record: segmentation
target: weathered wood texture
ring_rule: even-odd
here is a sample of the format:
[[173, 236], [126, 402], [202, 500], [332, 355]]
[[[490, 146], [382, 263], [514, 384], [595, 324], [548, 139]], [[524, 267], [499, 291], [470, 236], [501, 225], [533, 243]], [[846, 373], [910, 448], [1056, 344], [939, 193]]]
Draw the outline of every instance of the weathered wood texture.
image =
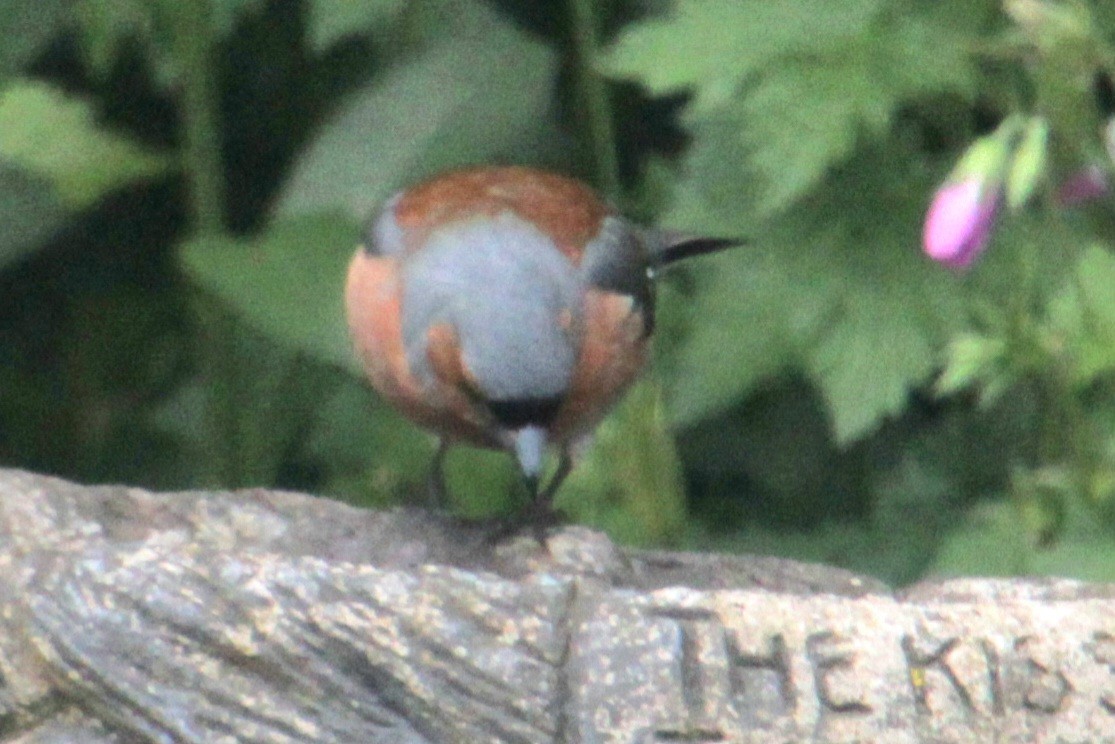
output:
[[28, 743], [185, 742], [1115, 742], [1115, 594], [1113, 588], [1066, 581], [965, 580], [922, 585], [903, 593], [839, 570], [772, 559], [626, 551], [587, 529], [555, 532], [544, 548], [530, 537], [494, 543], [487, 528], [415, 511], [369, 512], [302, 495], [261, 491], [157, 494], [123, 487], [83, 487], [18, 471], [0, 471], [0, 741]]

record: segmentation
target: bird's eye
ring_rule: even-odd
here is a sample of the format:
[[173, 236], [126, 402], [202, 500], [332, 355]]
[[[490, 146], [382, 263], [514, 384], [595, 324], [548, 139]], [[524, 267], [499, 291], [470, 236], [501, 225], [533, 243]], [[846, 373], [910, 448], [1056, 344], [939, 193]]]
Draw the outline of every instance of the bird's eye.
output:
[[582, 271], [586, 281], [592, 287], [632, 298], [635, 307], [643, 314], [648, 334], [652, 332], [654, 321], [654, 292], [649, 254], [642, 235], [627, 222], [618, 217], [610, 217], [605, 220], [597, 237], [587, 245], [582, 262]]

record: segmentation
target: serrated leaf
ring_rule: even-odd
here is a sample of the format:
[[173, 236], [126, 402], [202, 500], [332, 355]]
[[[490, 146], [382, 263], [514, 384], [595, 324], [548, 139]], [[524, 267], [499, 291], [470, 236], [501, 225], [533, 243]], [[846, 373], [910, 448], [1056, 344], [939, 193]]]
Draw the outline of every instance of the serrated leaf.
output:
[[362, 374], [352, 352], [344, 322], [343, 289], [346, 267], [357, 241], [358, 229], [355, 222], [333, 212], [277, 222], [256, 238], [239, 239], [226, 236], [197, 237], [182, 246], [182, 262], [196, 281], [228, 303], [250, 324], [276, 342], [299, 350], [320, 361], [347, 369], [357, 376]]
[[826, 0], [784, 0], [780, 2], [761, 0], [680, 0], [670, 14], [634, 24], [623, 32], [604, 58], [605, 67], [613, 76], [637, 79], [654, 94], [665, 94], [693, 88], [698, 94], [697, 108], [704, 110], [729, 97], [743, 80], [779, 56], [817, 51], [863, 31], [882, 4], [879, 0], [853, 0], [849, 2], [833, 3]]
[[765, 188], [758, 206], [760, 212], [773, 212], [794, 201], [819, 182], [829, 167], [847, 158], [855, 146], [862, 131], [877, 135], [888, 125], [891, 112], [897, 102], [892, 94], [874, 77], [863, 47], [849, 47], [840, 56], [820, 65], [813, 62], [799, 64], [787, 63], [765, 74], [739, 103], [739, 130], [750, 146], [749, 165], [765, 178]]
[[975, 95], [979, 73], [978, 60], [974, 53], [979, 39], [978, 32], [990, 11], [994, 13], [994, 3], [953, 3], [926, 3], [916, 8], [893, 8], [889, 18], [873, 32], [875, 46], [871, 55], [882, 82], [898, 96], [906, 98], [927, 93], [947, 91], [969, 97]]
[[[798, 13], [808, 2], [769, 3], [754, 14], [756, 25], [718, 26], [719, 3], [681, 4], [675, 17], [642, 23], [651, 29], [643, 36], [638, 23], [631, 32], [636, 48], [619, 45], [614, 51], [613, 66], [635, 54], [654, 92], [667, 92], [680, 82], [698, 90], [698, 99], [687, 109], [687, 121], [695, 135], [691, 158], [730, 177], [715, 180], [735, 184], [737, 202], [734, 210], [747, 209], [762, 217], [786, 207], [818, 185], [828, 170], [845, 162], [859, 145], [878, 139], [889, 130], [895, 112], [913, 99], [943, 91], [971, 93], [976, 69], [963, 36], [942, 14], [881, 14], [871, 3], [856, 4], [850, 17], [820, 35], [798, 38], [799, 26], [789, 26], [761, 38], [751, 39], [767, 14]], [[755, 43], [745, 52], [721, 49], [722, 56], [696, 54], [694, 62], [675, 61], [665, 47], [693, 44], [681, 34], [697, 34], [697, 25], [707, 25], [706, 33], [736, 34]], [[833, 12], [846, 6], [829, 4], [817, 13]], [[792, 34], [789, 41], [773, 43], [780, 33]]]
[[531, 162], [560, 138], [551, 135], [549, 146], [542, 143], [554, 72], [554, 55], [546, 47], [523, 34], [482, 3], [462, 2], [456, 8], [454, 34], [437, 38], [414, 62], [396, 67], [353, 97], [324, 129], [299, 160], [275, 210], [285, 216], [339, 207], [362, 219], [397, 188], [447, 167], [479, 162], [509, 160]]
[[[847, 165], [827, 177], [827, 188], [810, 195], [798, 208], [757, 224], [731, 200], [732, 176], [727, 167], [719, 171], [714, 159], [692, 161], [693, 169], [682, 186], [681, 213], [673, 213], [690, 229], [701, 229], [695, 222], [706, 217], [714, 229], [762, 236], [758, 244], [722, 257], [725, 267], [738, 260], [748, 273], [762, 269], [768, 276], [753, 286], [732, 269], [720, 271], [714, 284], [699, 288], [700, 315], [694, 314], [691, 333], [715, 337], [738, 322], [735, 345], [725, 333], [702, 349], [682, 344], [678, 354], [691, 358], [692, 371], [669, 381], [669, 389], [692, 390], [693, 400], [714, 402], [702, 411], [708, 413], [748, 393], [750, 355], [766, 348], [779, 349], [782, 362], [805, 370], [821, 389], [832, 414], [837, 438], [843, 445], [872, 429], [884, 417], [904, 409], [909, 389], [926, 382], [932, 370], [937, 343], [948, 335], [941, 331], [963, 318], [960, 288], [952, 277], [926, 264], [915, 247], [922, 205], [915, 195], [919, 190], [899, 147], [878, 147], [858, 153]], [[693, 198], [694, 193], [711, 193], [710, 199]]]
[[311, 0], [309, 4], [308, 35], [312, 47], [320, 52], [347, 36], [358, 34], [385, 24], [398, 14], [405, 6], [405, 0]]
[[1073, 273], [1063, 287], [1050, 299], [1043, 331], [1051, 351], [1056, 354], [1067, 354], [1074, 362], [1073, 375], [1078, 385], [1086, 386], [1100, 376], [1115, 371], [1115, 256], [1101, 245], [1091, 245], [1081, 256]]
[[[768, 224], [762, 239], [724, 254], [691, 262], [688, 271], [694, 286], [684, 302], [664, 291], [660, 315], [664, 332], [681, 330], [669, 325], [682, 325], [681, 339], [661, 363], [673, 423], [680, 426], [690, 425], [743, 399], [769, 376], [798, 364], [839, 301], [840, 286], [823, 253], [798, 248], [807, 244], [798, 225], [773, 227]], [[681, 197], [664, 222], [669, 226], [706, 234], [747, 235], [750, 228], [739, 210], [710, 210], [696, 195], [695, 186], [687, 181], [679, 187]], [[662, 281], [667, 284], [672, 280], [666, 271]]]
[[692, 318], [689, 328], [664, 371], [664, 381], [673, 422], [681, 426], [693, 423], [740, 400], [766, 377], [789, 365], [794, 358], [795, 340], [787, 318], [788, 276], [770, 263], [751, 263], [733, 255], [708, 260], [717, 264], [719, 271], [708, 271], [687, 308], [676, 305], [662, 309], [662, 314], [686, 312]]
[[826, 54], [790, 58], [762, 72], [738, 100], [726, 106], [721, 115], [737, 117], [737, 130], [745, 143], [747, 167], [765, 179], [757, 207], [760, 213], [776, 211], [795, 201], [821, 181], [828, 168], [844, 162], [862, 140], [878, 139], [890, 127], [893, 115], [904, 102], [921, 95], [966, 86], [972, 77], [970, 61], [960, 55], [907, 47], [900, 43], [910, 36], [923, 43], [948, 41], [929, 31], [932, 27], [912, 19], [828, 50]]
[[883, 301], [879, 296], [861, 292], [848, 297], [845, 311], [812, 353], [809, 366], [831, 412], [836, 440], [845, 444], [859, 438], [876, 427], [884, 417], [898, 413], [905, 407], [911, 387], [923, 383], [932, 371], [934, 359], [933, 348], [917, 317], [897, 303]]
[[714, 116], [691, 122], [689, 127], [693, 140], [686, 153], [685, 168], [675, 186], [673, 204], [661, 221], [669, 227], [701, 234], [718, 234], [750, 236], [763, 226], [762, 215], [757, 215], [753, 206], [759, 199], [764, 183], [748, 163], [751, 152], [740, 132], [740, 121], [736, 111], [721, 109]]
[[947, 349], [945, 370], [938, 379], [935, 387], [938, 395], [949, 395], [974, 386], [992, 384], [999, 388], [1003, 386], [997, 379], [1004, 374], [1006, 342], [999, 338], [991, 338], [975, 333], [963, 333], [951, 340]]
[[75, 209], [85, 208], [107, 193], [132, 181], [153, 177], [164, 173], [170, 164], [168, 159], [150, 152], [127, 139], [97, 126], [92, 106], [82, 99], [68, 95], [44, 83], [22, 82], [15, 83], [0, 91], [0, 161], [19, 167], [50, 182], [58, 197], [66, 206]]

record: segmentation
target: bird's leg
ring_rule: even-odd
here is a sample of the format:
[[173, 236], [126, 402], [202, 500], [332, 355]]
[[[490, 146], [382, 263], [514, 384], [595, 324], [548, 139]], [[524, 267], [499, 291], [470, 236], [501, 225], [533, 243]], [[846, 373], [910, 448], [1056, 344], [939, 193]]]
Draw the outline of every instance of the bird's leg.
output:
[[560, 451], [559, 460], [557, 468], [544, 489], [535, 496], [534, 511], [539, 514], [554, 514], [553, 500], [556, 493], [572, 469], [573, 463], [568, 446], [563, 445]]
[[530, 494], [535, 498], [523, 513], [524, 523], [531, 525], [534, 530], [534, 536], [540, 543], [545, 544], [545, 532], [561, 521], [561, 514], [554, 509], [554, 496], [564, 480], [573, 468], [573, 458], [569, 451], [569, 447], [562, 446], [557, 468], [544, 489], [540, 492]]
[[553, 499], [558, 489], [572, 469], [572, 459], [567, 446], [562, 445], [557, 468], [543, 490], [539, 492], [532, 493], [533, 500], [524, 513], [524, 524], [530, 525], [539, 544], [546, 545], [546, 532], [562, 522], [562, 516], [553, 506]]
[[450, 443], [447, 437], [440, 437], [438, 446], [432, 460], [427, 480], [427, 490], [428, 504], [432, 509], [443, 510], [448, 507], [447, 489], [444, 471], [444, 464]]
[[561, 515], [554, 509], [552, 504], [555, 493], [572, 468], [572, 458], [566, 446], [562, 446], [558, 466], [554, 474], [543, 490], [539, 491], [536, 478], [526, 478], [526, 485], [531, 500], [519, 514], [504, 524], [492, 534], [492, 540], [497, 542], [518, 533], [526, 528], [530, 529], [539, 545], [546, 546], [546, 532], [561, 522]]

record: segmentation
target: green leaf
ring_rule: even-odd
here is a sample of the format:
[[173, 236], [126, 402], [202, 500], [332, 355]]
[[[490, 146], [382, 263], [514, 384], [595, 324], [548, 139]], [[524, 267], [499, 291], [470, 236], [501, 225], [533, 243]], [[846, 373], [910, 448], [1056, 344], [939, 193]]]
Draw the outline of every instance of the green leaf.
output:
[[1085, 386], [1090, 384], [1098, 377], [1115, 371], [1115, 255], [1101, 245], [1091, 245], [1082, 254], [1073, 273], [1059, 292], [1051, 298], [1044, 326], [1047, 345], [1052, 353], [1070, 358], [1073, 362], [1072, 374], [1078, 385]]
[[[241, 15], [246, 13], [258, 11], [265, 7], [265, 0], [204, 0], [211, 3], [213, 24], [215, 29], [221, 34], [226, 34], [234, 28]], [[351, 5], [360, 5], [365, 4], [366, 0], [353, 0]], [[173, 4], [182, 2], [179, 0], [157, 0], [161, 2], [165, 2]]]
[[869, 33], [875, 46], [869, 55], [881, 85], [888, 88], [894, 96], [905, 99], [944, 92], [970, 99], [977, 95], [977, 83], [980, 78], [979, 59], [975, 53], [984, 39], [978, 34], [995, 14], [995, 3], [961, 1], [924, 3], [911, 7], [896, 2], [882, 22]]
[[[736, 188], [737, 211], [743, 207], [763, 216], [786, 207], [818, 185], [829, 169], [846, 161], [855, 149], [888, 132], [896, 111], [909, 102], [945, 91], [972, 94], [977, 72], [966, 43], [970, 30], [960, 30], [944, 12], [881, 13], [877, 3], [832, 4], [798, 0], [789, 2], [755, 4], [706, 2], [680, 4], [676, 16], [635, 24], [612, 51], [610, 69], [622, 75], [638, 77], [655, 92], [664, 93], [681, 87], [696, 88], [699, 95], [688, 111], [688, 122], [696, 135], [692, 157], [695, 162], [709, 161]], [[819, 23], [816, 33], [803, 32], [801, 23], [778, 25], [801, 15], [810, 15], [805, 24]], [[716, 47], [676, 59], [673, 51], [711, 43]], [[729, 21], [737, 11], [742, 14], [739, 23]]]
[[1027, 532], [1023, 529], [1017, 509], [1009, 502], [1001, 501], [981, 505], [971, 510], [962, 524], [946, 537], [927, 573], [931, 575], [954, 576], [969, 575], [992, 576], [1014, 576], [1029, 573], [1031, 548]]
[[310, 426], [321, 412], [323, 399], [332, 391], [339, 375], [261, 334], [228, 314], [227, 308], [210, 306], [199, 308], [205, 346], [201, 355], [201, 374], [180, 387], [155, 412], [152, 421], [158, 429], [176, 437], [189, 466], [181, 475], [191, 486], [236, 488], [275, 485], [284, 464], [289, 462], [291, 452], [300, 447]]
[[483, 3], [462, 1], [456, 8], [454, 33], [437, 38], [414, 62], [394, 67], [383, 77], [355, 95], [327, 125], [297, 163], [277, 206], [277, 214], [286, 215], [341, 208], [362, 219], [398, 188], [444, 168], [472, 163], [509, 160], [531, 162], [560, 144], [560, 137], [545, 128], [555, 70], [555, 56], [542, 44], [521, 33]]
[[[718, 268], [708, 276], [694, 271], [699, 283], [685, 309], [691, 318], [686, 336], [668, 363], [668, 388], [678, 423], [689, 424], [743, 398], [765, 377], [784, 367], [800, 367], [818, 384], [831, 413], [837, 440], [844, 444], [870, 431], [883, 417], [899, 412], [905, 405], [909, 389], [925, 382], [933, 369], [938, 326], [951, 316], [953, 285], [921, 260], [911, 240], [907, 217], [917, 213], [919, 207], [891, 187], [902, 175], [881, 176], [870, 159], [823, 195], [776, 223], [768, 223], [762, 242], [701, 262]], [[687, 214], [671, 213], [686, 227], [701, 214], [696, 210]], [[678, 310], [666, 307], [663, 316]]]
[[748, 166], [765, 177], [765, 192], [757, 207], [762, 212], [772, 212], [789, 204], [817, 184], [830, 166], [847, 158], [854, 148], [862, 130], [877, 136], [885, 130], [896, 102], [892, 95], [874, 76], [864, 48], [853, 45], [822, 65], [813, 60], [797, 64], [788, 62], [765, 74], [739, 103], [739, 130], [750, 150]]
[[1070, 538], [1060, 541], [1051, 549], [1038, 552], [1034, 554], [1028, 573], [1047, 576], [1069, 577], [1085, 581], [1109, 583], [1115, 580], [1115, 541], [1109, 536], [1094, 535], [1089, 538]]
[[685, 494], [680, 461], [672, 438], [668, 432], [660, 385], [653, 378], [636, 384], [617, 408], [596, 430], [592, 442], [556, 498], [556, 505], [571, 515], [575, 521], [599, 527], [621, 543], [647, 546], [676, 545], [682, 534], [686, 518]]
[[[684, 229], [753, 236], [755, 244], [718, 258], [725, 266], [710, 285], [698, 287], [692, 333], [716, 339], [698, 349], [681, 345], [679, 354], [692, 355], [693, 372], [670, 380], [670, 389], [691, 387], [693, 400], [684, 407], [700, 416], [747, 395], [758, 378], [783, 364], [801, 369], [820, 387], [831, 412], [838, 441], [843, 444], [871, 430], [883, 417], [903, 410], [910, 388], [926, 383], [933, 368], [937, 345], [949, 336], [947, 329], [963, 321], [963, 285], [925, 260], [917, 247], [917, 235], [930, 183], [908, 144], [888, 138], [868, 148], [858, 149], [848, 162], [824, 175], [825, 188], [813, 190], [795, 209], [762, 219], [746, 209], [749, 186], [726, 159], [737, 153], [729, 149], [719, 163], [711, 146], [692, 156], [675, 210], [668, 217]], [[752, 272], [765, 278], [747, 280]]]
[[1021, 209], [1029, 200], [1046, 176], [1049, 125], [1042, 117], [1032, 117], [1024, 128], [1005, 181], [1006, 201], [1008, 207], [1013, 211]]
[[314, 49], [320, 52], [343, 38], [364, 32], [371, 28], [384, 25], [398, 15], [406, 5], [405, 0], [311, 0], [308, 10], [309, 16], [309, 34], [310, 42]]
[[[737, 100], [724, 106], [717, 116], [734, 119], [736, 135], [742, 139], [747, 169], [764, 178], [756, 207], [760, 213], [777, 212], [805, 194], [820, 182], [828, 169], [847, 160], [860, 143], [881, 137], [891, 125], [893, 113], [905, 102], [927, 93], [953, 89], [972, 77], [968, 61], [948, 53], [931, 56], [927, 49], [921, 55], [899, 43], [906, 37], [921, 37], [922, 26], [910, 21], [895, 28], [882, 27], [877, 34], [850, 40], [824, 54], [788, 58], [757, 75], [757, 80]], [[943, 45], [952, 39], [937, 39]]]
[[695, 90], [698, 96], [696, 109], [706, 110], [731, 96], [745, 78], [783, 55], [817, 51], [863, 31], [882, 4], [881, 0], [853, 0], [837, 3], [820, 0], [784, 0], [777, 2], [762, 0], [680, 0], [671, 14], [634, 24], [624, 31], [605, 57], [604, 65], [612, 76], [638, 80], [653, 93], [660, 95], [688, 89]]
[[1008, 385], [1004, 377], [1008, 376], [1006, 355], [1007, 351], [1005, 339], [991, 338], [975, 333], [964, 333], [958, 335], [951, 340], [948, 346], [946, 368], [936, 382], [936, 391], [938, 395], [946, 396], [977, 385], [985, 386], [1001, 391]]
[[150, 2], [142, 0], [78, 0], [74, 5], [74, 12], [86, 61], [95, 74], [103, 78], [108, 75], [116, 58], [121, 44], [131, 37], [149, 43], [156, 39], [155, 14]]
[[297, 349], [320, 361], [344, 368], [359, 376], [363, 374], [353, 354], [344, 321], [343, 290], [346, 267], [358, 238], [358, 228], [349, 218], [333, 213], [303, 217], [275, 223], [258, 237], [243, 239], [221, 236], [200, 236], [183, 245], [181, 255], [186, 268], [196, 281], [228, 303], [250, 324], [278, 343]]
[[432, 437], [406, 421], [387, 404], [372, 393], [365, 381], [347, 375], [327, 401], [318, 403], [320, 415], [307, 440], [307, 451], [326, 468], [326, 480], [321, 490], [328, 495], [367, 505], [385, 505], [393, 502], [409, 489], [419, 501], [427, 495], [422, 493], [434, 450]]
[[674, 425], [689, 425], [731, 405], [772, 374], [790, 365], [797, 359], [805, 339], [810, 338], [831, 306], [832, 296], [822, 288], [805, 296], [793, 286], [798, 274], [782, 264], [779, 254], [773, 249], [758, 245], [702, 261], [701, 269], [693, 268], [695, 288], [691, 297], [664, 304], [659, 314], [665, 317], [688, 316], [687, 331], [667, 359], [662, 360], [664, 381]]
[[265, 5], [263, 0], [93, 0], [75, 0], [74, 11], [86, 60], [96, 74], [103, 77], [109, 74], [123, 43], [136, 39], [147, 47], [158, 80], [165, 85], [173, 84], [182, 72], [180, 65], [186, 63], [175, 43], [175, 38], [197, 32], [195, 24], [201, 20], [197, 14], [207, 12], [208, 27], [214, 37], [227, 35], [233, 30], [241, 15], [262, 9]]
[[87, 207], [109, 192], [130, 182], [160, 175], [168, 169], [169, 159], [150, 152], [125, 138], [98, 127], [91, 104], [42, 83], [22, 82], [11, 84], [0, 92], [0, 162], [17, 166], [51, 183], [59, 200], [73, 210]]
[[24, 65], [54, 36], [64, 31], [68, 21], [70, 0], [5, 0], [0, 6], [0, 38], [3, 42], [0, 46], [0, 80], [15, 73]]
[[813, 353], [810, 363], [811, 370], [821, 389], [832, 415], [835, 435], [839, 442], [847, 443], [869, 432], [886, 416], [898, 413], [905, 408], [910, 387], [926, 380], [933, 368], [933, 347], [917, 317], [901, 304], [886, 302], [877, 296], [861, 293], [849, 298], [844, 312]]
[[58, 201], [50, 184], [19, 170], [0, 165], [0, 221], [5, 227], [0, 233], [0, 270], [10, 263], [31, 252], [61, 226], [70, 213]]

